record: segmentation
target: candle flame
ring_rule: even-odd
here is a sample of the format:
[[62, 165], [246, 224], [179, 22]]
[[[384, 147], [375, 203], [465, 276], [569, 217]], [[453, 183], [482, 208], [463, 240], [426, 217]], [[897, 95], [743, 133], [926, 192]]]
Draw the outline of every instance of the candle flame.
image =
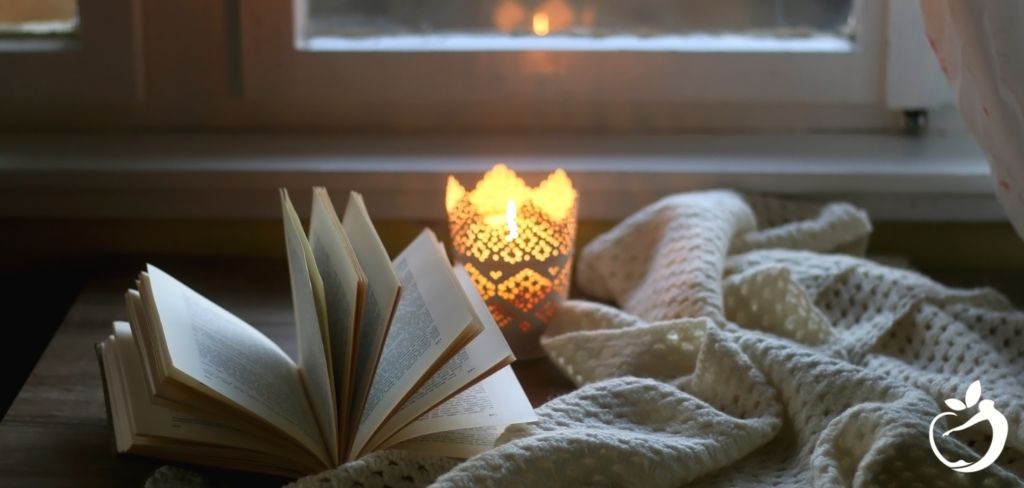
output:
[[550, 29], [549, 24], [549, 20], [548, 15], [544, 12], [536, 12], [533, 17], [533, 29], [535, 34], [539, 36], [544, 36], [548, 34]]
[[516, 216], [516, 207], [513, 199], [509, 199], [507, 204], [506, 215], [506, 219], [509, 229], [509, 234], [506, 238], [506, 241], [511, 241], [518, 237], [518, 233], [517, 224], [515, 220]]

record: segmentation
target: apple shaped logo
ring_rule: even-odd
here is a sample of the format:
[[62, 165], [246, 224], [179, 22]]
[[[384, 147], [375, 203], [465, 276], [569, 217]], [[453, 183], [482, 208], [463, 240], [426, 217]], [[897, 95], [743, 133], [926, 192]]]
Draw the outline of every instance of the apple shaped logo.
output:
[[[995, 409], [993, 400], [980, 400], [981, 394], [981, 388], [980, 381], [976, 381], [968, 387], [965, 399], [966, 403], [954, 398], [945, 400], [946, 405], [954, 411], [942, 413], [934, 418], [930, 425], [929, 436], [931, 447], [935, 455], [942, 463], [956, 471], [964, 473], [970, 473], [979, 471], [991, 465], [1002, 452], [1008, 433], [1008, 424], [1006, 418]], [[939, 452], [934, 441], [934, 425], [940, 418], [950, 415], [957, 416], [956, 411], [963, 411], [977, 404], [979, 412], [963, 424], [942, 434], [943, 438], [951, 433], [965, 429], [984, 421], [990, 422], [992, 433], [992, 441], [987, 452], [976, 463], [968, 463], [962, 459], [955, 462], [949, 462]]]

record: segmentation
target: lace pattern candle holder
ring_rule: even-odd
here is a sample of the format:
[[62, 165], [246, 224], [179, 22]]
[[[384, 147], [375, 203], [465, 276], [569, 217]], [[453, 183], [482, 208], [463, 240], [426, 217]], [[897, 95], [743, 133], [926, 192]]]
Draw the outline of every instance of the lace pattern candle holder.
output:
[[474, 190], [468, 192], [454, 177], [449, 177], [446, 193], [446, 204], [452, 241], [457, 260], [464, 265], [517, 358], [528, 359], [542, 357], [544, 353], [539, 344], [539, 338], [561, 302], [568, 297], [577, 221], [577, 195], [566, 173], [559, 169], [535, 188], [531, 188], [511, 170], [499, 164], [485, 174]]

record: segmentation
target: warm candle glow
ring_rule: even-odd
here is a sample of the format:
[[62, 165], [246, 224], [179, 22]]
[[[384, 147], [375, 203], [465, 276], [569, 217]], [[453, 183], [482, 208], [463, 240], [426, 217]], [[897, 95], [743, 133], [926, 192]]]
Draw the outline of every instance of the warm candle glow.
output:
[[589, 28], [593, 28], [595, 24], [596, 14], [595, 8], [591, 5], [587, 5], [583, 10], [581, 16], [580, 22], [584, 27]]
[[546, 30], [549, 34], [571, 30], [575, 22], [576, 15], [574, 9], [564, 0], [546, 0], [536, 8], [536, 12], [544, 13]]
[[546, 36], [549, 32], [549, 19], [547, 14], [543, 12], [536, 12], [533, 17], [533, 29], [535, 34], [539, 36]]
[[[486, 302], [491, 313], [508, 338], [510, 334], [518, 334], [520, 339], [509, 339], [510, 344], [520, 340], [535, 343], [543, 327], [555, 312], [558, 302], [568, 297], [576, 227], [577, 194], [567, 174], [559, 168], [535, 187], [531, 187], [506, 166], [498, 164], [484, 175], [472, 190], [468, 191], [453, 177], [449, 177], [445, 201], [455, 255], [464, 266]], [[533, 356], [535, 350], [523, 353], [522, 357]]]
[[495, 9], [493, 16], [493, 21], [497, 30], [504, 33], [510, 33], [517, 28], [521, 28], [527, 18], [527, 12], [516, 0], [503, 0]]
[[517, 226], [515, 221], [516, 215], [516, 209], [514, 200], [510, 199], [508, 201], [506, 212], [506, 220], [509, 230], [509, 234], [505, 240], [510, 242], [514, 239], [518, 237]]

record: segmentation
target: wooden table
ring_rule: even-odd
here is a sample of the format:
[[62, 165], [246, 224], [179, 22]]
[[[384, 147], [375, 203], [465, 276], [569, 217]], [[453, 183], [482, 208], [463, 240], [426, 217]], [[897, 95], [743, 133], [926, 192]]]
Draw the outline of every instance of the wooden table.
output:
[[[111, 266], [89, 284], [77, 299], [0, 425], [0, 487], [141, 487], [152, 472], [167, 462], [113, 454], [113, 443], [105, 409], [99, 370], [93, 345], [111, 334], [112, 321], [126, 319], [123, 293], [132, 285], [144, 262], [132, 262]], [[228, 260], [208, 261], [168, 261], [155, 260], [155, 264], [254, 326], [276, 342], [294, 358], [297, 353], [286, 262], [281, 261]], [[547, 359], [514, 364], [514, 368], [534, 406], [572, 390], [573, 386]], [[252, 475], [241, 481], [240, 486], [281, 486], [286, 480]], [[216, 480], [228, 475], [220, 470], [202, 470]]]

